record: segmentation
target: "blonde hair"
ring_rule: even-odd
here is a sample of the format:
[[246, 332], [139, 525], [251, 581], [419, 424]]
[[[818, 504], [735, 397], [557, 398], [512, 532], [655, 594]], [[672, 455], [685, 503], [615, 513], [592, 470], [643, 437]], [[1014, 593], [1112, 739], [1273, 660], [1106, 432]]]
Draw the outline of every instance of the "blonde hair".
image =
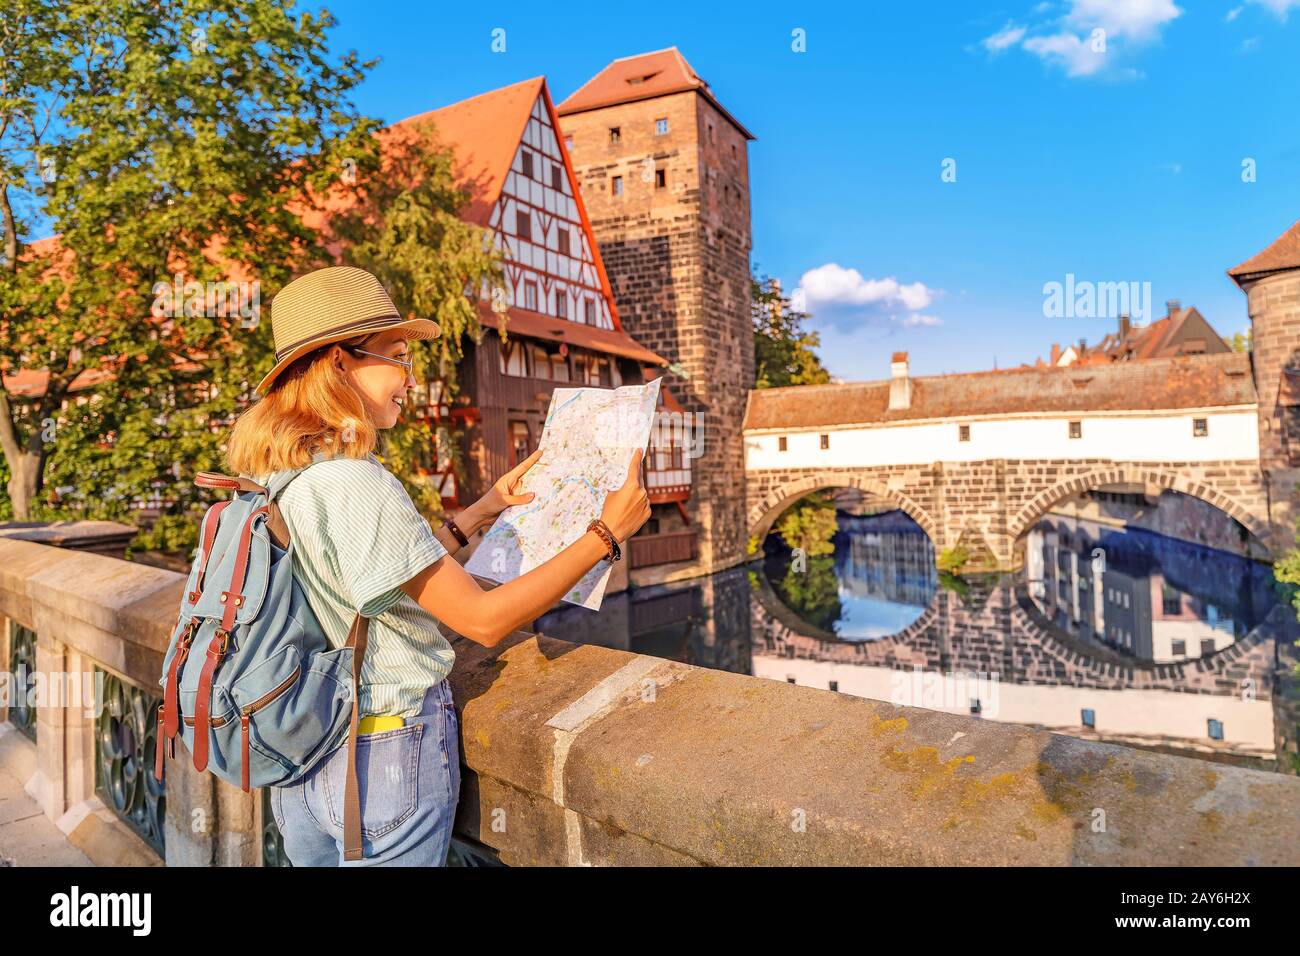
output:
[[321, 450], [346, 457], [363, 458], [377, 447], [378, 431], [365, 411], [360, 395], [340, 376], [330, 359], [331, 345], [359, 346], [378, 333], [370, 333], [314, 350], [294, 361], [275, 380], [266, 394], [240, 414], [227, 438], [226, 459], [230, 474], [261, 478], [273, 472], [310, 464], [314, 451]]

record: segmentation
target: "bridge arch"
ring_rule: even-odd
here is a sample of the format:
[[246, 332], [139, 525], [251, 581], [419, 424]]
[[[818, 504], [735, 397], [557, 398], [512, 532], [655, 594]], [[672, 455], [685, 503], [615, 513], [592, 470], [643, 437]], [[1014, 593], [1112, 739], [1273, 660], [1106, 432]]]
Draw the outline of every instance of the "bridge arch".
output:
[[1266, 518], [1257, 515], [1234, 498], [1201, 481], [1140, 463], [1115, 463], [1065, 479], [1035, 495], [1014, 513], [1008, 522], [1007, 537], [1013, 544], [1055, 504], [1074, 495], [1111, 484], [1144, 484], [1178, 492], [1208, 503], [1238, 521], [1260, 542], [1268, 542], [1270, 529]]
[[937, 524], [927, 511], [905, 494], [889, 487], [884, 482], [868, 477], [850, 474], [829, 472], [804, 476], [789, 482], [769, 492], [750, 509], [747, 522], [750, 535], [761, 542], [777, 519], [792, 503], [811, 492], [831, 488], [853, 488], [889, 502], [904, 512], [918, 524], [937, 547], [940, 539]]

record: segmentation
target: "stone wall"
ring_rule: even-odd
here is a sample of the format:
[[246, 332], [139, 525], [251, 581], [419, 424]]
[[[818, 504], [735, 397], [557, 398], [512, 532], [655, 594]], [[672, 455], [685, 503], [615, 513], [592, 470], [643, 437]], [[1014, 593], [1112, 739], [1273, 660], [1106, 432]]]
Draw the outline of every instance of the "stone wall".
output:
[[[559, 117], [563, 134], [573, 138], [570, 154], [625, 331], [671, 362], [681, 362], [686, 379], [667, 374], [666, 383], [689, 414], [704, 417], [704, 457], [694, 464], [694, 487], [686, 508], [700, 535], [698, 561], [671, 576], [704, 574], [739, 563], [745, 555], [744, 460], [741, 427], [747, 394], [755, 381], [749, 263], [751, 243], [746, 140], [702, 95], [684, 92]], [[623, 195], [612, 195], [611, 178], [622, 175]], [[668, 134], [655, 135], [655, 120], [668, 119]], [[665, 186], [655, 188], [656, 169], [664, 171]], [[609, 142], [609, 127], [619, 127], [619, 142]]]
[[930, 537], [937, 549], [953, 548], [960, 542], [973, 554], [988, 554], [991, 566], [1010, 570], [1018, 565], [1017, 540], [1055, 504], [1082, 491], [1118, 484], [1141, 485], [1155, 492], [1166, 489], [1192, 495], [1224, 511], [1271, 548], [1286, 546], [1269, 522], [1267, 491], [1255, 461], [1130, 463], [1105, 460], [993, 460], [973, 462], [937, 462], [929, 466], [757, 469], [749, 471], [747, 501], [750, 533], [761, 541], [781, 513], [799, 498], [818, 488], [851, 487], [886, 501], [910, 515]]

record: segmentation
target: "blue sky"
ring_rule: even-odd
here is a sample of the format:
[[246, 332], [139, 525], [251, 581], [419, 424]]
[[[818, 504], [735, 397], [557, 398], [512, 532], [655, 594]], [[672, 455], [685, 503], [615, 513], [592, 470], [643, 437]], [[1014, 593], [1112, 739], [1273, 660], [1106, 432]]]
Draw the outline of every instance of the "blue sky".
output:
[[[848, 380], [888, 377], [889, 352], [907, 350], [914, 375], [1004, 367], [1047, 356], [1052, 342], [1096, 341], [1116, 325], [1114, 316], [1046, 318], [1044, 284], [1067, 281], [1150, 283], [1151, 319], [1161, 317], [1168, 298], [1196, 306], [1225, 337], [1248, 327], [1245, 300], [1224, 271], [1268, 244], [1300, 216], [1300, 0], [1068, 0], [1056, 3], [874, 3], [854, 12], [839, 4], [745, 4], [742, 12], [690, 3], [454, 7], [440, 4], [335, 0], [332, 47], [382, 59], [355, 97], [364, 112], [392, 121], [536, 75], [545, 75], [557, 103], [613, 59], [676, 45], [728, 109], [758, 137], [750, 146], [754, 264], [802, 294], [831, 373]], [[505, 29], [506, 52], [491, 51], [492, 30]], [[795, 52], [795, 30], [803, 30], [804, 51]]]

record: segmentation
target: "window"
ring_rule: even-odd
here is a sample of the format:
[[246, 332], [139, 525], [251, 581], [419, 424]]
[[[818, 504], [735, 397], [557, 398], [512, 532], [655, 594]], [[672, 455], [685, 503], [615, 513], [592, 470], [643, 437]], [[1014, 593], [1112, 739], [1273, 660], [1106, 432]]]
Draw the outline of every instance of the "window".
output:
[[1210, 739], [1217, 740], [1224, 740], [1223, 725], [1221, 721], [1211, 718], [1207, 720], [1207, 732]]
[[532, 451], [529, 431], [527, 423], [523, 421], [513, 420], [508, 423], [509, 429], [510, 452], [512, 457], [511, 467], [526, 459]]
[[533, 178], [533, 157], [531, 152], [524, 150], [521, 155], [522, 163], [522, 172], [525, 177]]
[[573, 136], [570, 134], [564, 136], [564, 142], [566, 149], [572, 149], [573, 145]]
[[559, 318], [568, 319], [568, 294], [564, 287], [557, 287], [556, 296], [556, 313]]
[[563, 255], [570, 255], [570, 229], [566, 226], [561, 226], [558, 230], [557, 237], [559, 253]]
[[1205, 657], [1211, 655], [1215, 652], [1215, 641], [1211, 638], [1205, 638], [1201, 640], [1200, 647], [1200, 656]]
[[622, 178], [621, 176], [613, 176], [611, 182], [611, 190], [613, 195], [617, 196], [622, 195], [623, 191]]
[[708, 129], [708, 139], [711, 144], [714, 139], [713, 133], [714, 129], [712, 124], [708, 124], [707, 131]]
[[550, 380], [550, 357], [542, 347], [534, 345], [529, 350], [532, 368], [532, 377]]
[[1179, 639], [1175, 639], [1171, 641], [1171, 654], [1174, 656], [1186, 656], [1186, 647], [1185, 640]]
[[664, 188], [666, 185], [666, 170], [662, 168], [657, 168], [655, 171], [655, 188]]
[[968, 425], [964, 424], [959, 426], [959, 441], [970, 441], [970, 426]]
[[1208, 423], [1206, 418], [1193, 418], [1193, 437], [1206, 437], [1208, 434]]
[[733, 159], [737, 158], [737, 152], [736, 145], [733, 143], [731, 146], [731, 148]]
[[1081, 722], [1084, 727], [1095, 728], [1095, 711], [1092, 709], [1081, 709]]
[[788, 450], [787, 441], [787, 436], [779, 436], [778, 441], [778, 450], [783, 452]]
[[525, 240], [531, 240], [531, 215], [529, 210], [516, 210], [516, 235]]
[[596, 320], [596, 311], [595, 302], [590, 298], [584, 299], [584, 322], [589, 325], [594, 325]]
[[838, 692], [838, 681], [834, 680], [830, 680], [828, 686], [828, 690]]
[[502, 374], [510, 376], [523, 377], [527, 376], [527, 372], [524, 347], [522, 343], [516, 340], [510, 340], [500, 346], [500, 370]]
[[1180, 592], [1166, 585], [1162, 585], [1162, 608], [1164, 616], [1173, 616], [1180, 615], [1182, 610]]
[[525, 280], [524, 285], [524, 307], [532, 311], [537, 311], [538, 290], [536, 281], [530, 280]]
[[668, 133], [668, 118], [660, 118], [655, 120], [655, 135], [663, 135]]
[[621, 135], [620, 127], [609, 127], [609, 142], [613, 144], [620, 143]]
[[551, 187], [557, 190], [562, 190], [563, 175], [560, 164], [551, 163]]
[[824, 450], [829, 448], [829, 434], [820, 434], [820, 448]]
[[1081, 421], [1069, 421], [1069, 439], [1077, 439], [1081, 438]]
[[980, 715], [982, 711], [981, 701], [977, 698], [970, 698], [970, 713], [973, 715]]
[[793, 676], [788, 676], [786, 679], [788, 684], [795, 684], [797, 679]]

